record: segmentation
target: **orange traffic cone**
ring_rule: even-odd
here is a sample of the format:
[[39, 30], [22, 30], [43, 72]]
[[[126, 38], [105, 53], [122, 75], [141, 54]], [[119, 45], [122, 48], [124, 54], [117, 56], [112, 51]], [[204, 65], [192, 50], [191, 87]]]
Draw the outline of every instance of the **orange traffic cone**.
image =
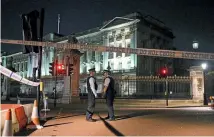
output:
[[40, 129], [44, 127], [40, 125], [40, 123], [38, 115], [38, 104], [36, 100], [35, 99], [34, 104], [33, 110], [31, 118], [32, 122], [36, 127], [38, 129]]
[[4, 127], [3, 131], [2, 136], [12, 136], [12, 122], [11, 109], [9, 109], [6, 114]]

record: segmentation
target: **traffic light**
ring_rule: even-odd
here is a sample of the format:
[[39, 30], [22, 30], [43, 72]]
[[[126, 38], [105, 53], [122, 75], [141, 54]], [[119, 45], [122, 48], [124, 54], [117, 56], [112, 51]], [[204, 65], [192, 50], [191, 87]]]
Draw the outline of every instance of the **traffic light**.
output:
[[65, 66], [62, 64], [57, 64], [57, 74], [62, 75], [66, 74], [65, 73]]
[[55, 66], [54, 62], [48, 64], [51, 66], [49, 68], [49, 72], [53, 77], [55, 75], [54, 70], [55, 70]]
[[69, 69], [68, 71], [68, 75], [69, 77], [72, 73], [73, 75], [73, 64], [69, 64], [68, 69]]
[[160, 77], [165, 78], [168, 76], [168, 68], [166, 67], [164, 67], [160, 69]]

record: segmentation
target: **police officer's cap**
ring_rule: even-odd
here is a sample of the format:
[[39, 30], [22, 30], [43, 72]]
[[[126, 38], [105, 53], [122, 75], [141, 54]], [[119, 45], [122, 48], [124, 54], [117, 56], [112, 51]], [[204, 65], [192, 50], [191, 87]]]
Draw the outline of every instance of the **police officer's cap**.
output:
[[95, 72], [95, 68], [92, 68], [87, 71], [91, 72]]
[[108, 70], [103, 70], [103, 73], [107, 72], [108, 74], [112, 73]]

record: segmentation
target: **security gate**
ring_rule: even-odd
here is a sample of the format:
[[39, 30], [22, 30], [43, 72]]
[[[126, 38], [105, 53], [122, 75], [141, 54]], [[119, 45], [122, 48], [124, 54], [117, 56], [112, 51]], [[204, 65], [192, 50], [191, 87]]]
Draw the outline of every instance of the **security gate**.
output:
[[175, 76], [164, 78], [160, 78], [156, 76], [125, 76], [123, 77], [119, 77], [115, 78], [115, 88], [117, 92], [117, 98], [127, 98], [125, 97], [132, 98], [155, 99], [160, 99], [165, 98], [167, 94], [169, 98], [178, 99], [190, 99], [192, 98], [192, 94], [190, 89], [191, 83], [190, 85], [191, 81], [190, 77], [181, 77]]

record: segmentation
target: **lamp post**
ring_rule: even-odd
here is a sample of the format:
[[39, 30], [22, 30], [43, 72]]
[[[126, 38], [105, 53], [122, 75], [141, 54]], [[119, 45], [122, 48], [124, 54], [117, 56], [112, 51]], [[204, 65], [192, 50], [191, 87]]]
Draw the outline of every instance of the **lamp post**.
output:
[[193, 44], [192, 45], [194, 50], [198, 49], [199, 45], [198, 41], [193, 41]]
[[208, 102], [206, 96], [206, 90], [205, 86], [206, 88], [205, 83], [205, 72], [207, 68], [207, 64], [206, 63], [202, 63], [201, 66], [203, 70], [204, 86], [204, 103], [202, 104], [207, 105], [208, 105]]

